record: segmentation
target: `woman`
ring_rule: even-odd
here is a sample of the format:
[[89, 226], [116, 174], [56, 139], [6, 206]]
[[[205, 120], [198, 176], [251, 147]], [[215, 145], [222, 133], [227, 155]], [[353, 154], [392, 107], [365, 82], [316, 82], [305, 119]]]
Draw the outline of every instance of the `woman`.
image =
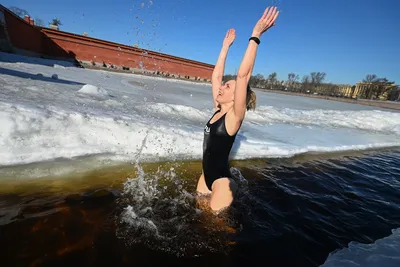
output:
[[228, 159], [235, 138], [245, 116], [246, 110], [255, 108], [256, 97], [254, 92], [249, 88], [248, 83], [251, 76], [261, 35], [274, 25], [279, 13], [275, 7], [271, 7], [266, 9], [264, 13], [255, 26], [246, 51], [241, 63], [236, 80], [230, 80], [222, 85], [222, 79], [224, 72], [226, 58], [229, 48], [232, 44], [236, 36], [234, 29], [230, 29], [226, 34], [220, 54], [212, 75], [212, 90], [215, 112], [206, 125], [204, 129], [203, 158], [203, 169], [197, 185], [197, 192], [201, 194], [211, 194], [210, 206], [212, 210], [218, 211], [229, 206], [232, 202], [237, 186], [231, 177]]

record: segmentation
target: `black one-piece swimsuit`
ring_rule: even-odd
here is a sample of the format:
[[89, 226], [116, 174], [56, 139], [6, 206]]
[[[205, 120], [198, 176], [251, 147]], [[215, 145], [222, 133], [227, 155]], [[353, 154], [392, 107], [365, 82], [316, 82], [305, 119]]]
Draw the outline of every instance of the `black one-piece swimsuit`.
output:
[[236, 137], [237, 132], [232, 136], [228, 134], [225, 125], [225, 120], [226, 114], [210, 125], [211, 119], [221, 110], [217, 110], [207, 123], [204, 129], [203, 152], [203, 159], [202, 163], [205, 181], [208, 188], [211, 192], [213, 182], [219, 178], [231, 178], [232, 176], [230, 171], [229, 160], [229, 156], [231, 149]]

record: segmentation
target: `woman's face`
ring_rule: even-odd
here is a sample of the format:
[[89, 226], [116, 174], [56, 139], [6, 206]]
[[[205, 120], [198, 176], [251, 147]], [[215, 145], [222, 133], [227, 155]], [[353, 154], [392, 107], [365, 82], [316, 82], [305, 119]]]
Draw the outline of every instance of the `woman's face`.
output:
[[223, 104], [228, 103], [234, 100], [234, 94], [236, 85], [236, 81], [234, 80], [229, 80], [220, 86], [216, 100], [219, 104]]

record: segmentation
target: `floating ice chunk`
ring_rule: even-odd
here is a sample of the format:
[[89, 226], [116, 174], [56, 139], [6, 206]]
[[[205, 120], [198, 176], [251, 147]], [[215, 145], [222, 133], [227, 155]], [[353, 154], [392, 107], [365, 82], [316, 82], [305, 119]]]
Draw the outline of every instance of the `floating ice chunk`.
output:
[[364, 244], [356, 242], [350, 242], [349, 247], [330, 253], [325, 263], [321, 267], [354, 267], [358, 266], [369, 267], [376, 267], [374, 266], [384, 267], [399, 266], [400, 262], [400, 228], [392, 230], [392, 234], [389, 236], [378, 240], [371, 244]]
[[61, 65], [55, 64], [54, 64], [53, 67], [56, 68], [60, 69], [64, 69], [67, 68]]
[[79, 93], [96, 96], [101, 97], [103, 97], [108, 96], [108, 92], [106, 90], [93, 85], [87, 84], [83, 86], [78, 92]]

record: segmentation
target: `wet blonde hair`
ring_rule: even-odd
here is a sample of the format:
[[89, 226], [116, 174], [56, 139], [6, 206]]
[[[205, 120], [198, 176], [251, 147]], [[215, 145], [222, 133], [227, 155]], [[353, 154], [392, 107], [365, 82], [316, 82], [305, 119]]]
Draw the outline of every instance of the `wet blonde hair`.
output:
[[[249, 85], [247, 85], [246, 102], [246, 110], [255, 110], [256, 106], [256, 96], [255, 92], [251, 89]], [[218, 102], [217, 108], [221, 108], [221, 106]]]
[[246, 103], [246, 109], [249, 110], [255, 110], [256, 104], [256, 96], [255, 92], [251, 89], [249, 85], [247, 86]]

